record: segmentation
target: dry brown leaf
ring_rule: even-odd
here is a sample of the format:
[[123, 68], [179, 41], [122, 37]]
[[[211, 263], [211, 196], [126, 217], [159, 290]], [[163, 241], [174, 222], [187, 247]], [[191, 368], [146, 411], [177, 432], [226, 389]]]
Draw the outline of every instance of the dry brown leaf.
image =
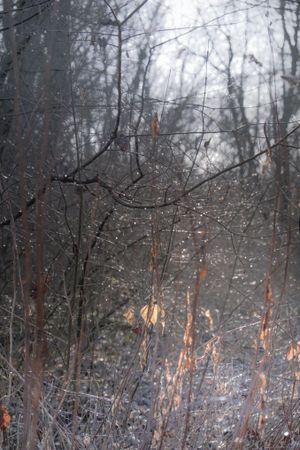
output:
[[125, 319], [126, 319], [129, 324], [133, 326], [135, 323], [135, 312], [133, 307], [129, 307], [125, 313], [123, 315]]
[[286, 355], [288, 361], [290, 361], [298, 356], [299, 359], [300, 353], [300, 339], [297, 344], [292, 343], [289, 348]]
[[146, 324], [147, 325], [151, 324], [154, 325], [157, 323], [158, 317], [160, 310], [159, 306], [156, 304], [152, 305], [146, 305], [140, 309], [140, 314]]
[[0, 430], [4, 430], [10, 425], [11, 421], [11, 417], [8, 411], [4, 406], [0, 405]]
[[289, 348], [286, 355], [288, 361], [292, 360], [294, 358], [295, 354], [295, 350], [293, 344], [289, 347]]

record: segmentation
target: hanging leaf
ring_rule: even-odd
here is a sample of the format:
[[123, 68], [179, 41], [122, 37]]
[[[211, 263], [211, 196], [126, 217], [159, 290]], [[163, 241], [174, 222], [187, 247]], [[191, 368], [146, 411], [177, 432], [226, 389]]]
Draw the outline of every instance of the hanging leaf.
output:
[[295, 350], [293, 344], [289, 347], [289, 348], [286, 355], [288, 361], [292, 360], [293, 359], [295, 354]]
[[11, 417], [8, 411], [4, 406], [0, 405], [0, 430], [4, 430], [10, 425], [11, 421]]
[[135, 312], [133, 307], [129, 307], [125, 313], [123, 315], [124, 317], [130, 325], [134, 325], [135, 323]]
[[151, 324], [154, 325], [157, 323], [158, 317], [160, 310], [159, 306], [156, 304], [152, 305], [146, 305], [140, 309], [140, 314], [146, 324], [147, 325]]
[[300, 339], [297, 344], [298, 345], [296, 345], [292, 343], [289, 348], [286, 356], [288, 361], [290, 361], [298, 356], [298, 360], [299, 359], [300, 353]]

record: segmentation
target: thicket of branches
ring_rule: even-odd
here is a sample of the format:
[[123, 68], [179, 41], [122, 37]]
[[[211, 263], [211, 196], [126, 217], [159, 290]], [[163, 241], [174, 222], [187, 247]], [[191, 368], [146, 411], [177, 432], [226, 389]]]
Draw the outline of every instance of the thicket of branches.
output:
[[299, 54], [300, 3], [287, 0], [260, 2], [211, 1], [204, 8], [193, 3], [183, 11], [176, 2], [144, 0], [110, 1], [3, 0], [1, 4], [0, 77], [0, 167], [1, 187], [0, 218], [1, 240], [0, 265], [0, 449], [173, 449], [246, 448], [295, 449], [300, 447], [299, 408], [300, 353], [299, 318], [299, 126], [300, 77]]

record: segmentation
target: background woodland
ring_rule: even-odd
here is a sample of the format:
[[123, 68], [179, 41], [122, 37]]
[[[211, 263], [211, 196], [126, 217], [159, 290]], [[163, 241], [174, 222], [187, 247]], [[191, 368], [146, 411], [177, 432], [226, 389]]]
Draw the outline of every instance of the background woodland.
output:
[[297, 0], [185, 2], [146, 0], [1, 0], [0, 20], [0, 385], [0, 445], [5, 449], [102, 449], [300, 449], [300, 403], [299, 264], [300, 155], [299, 151], [300, 61], [299, 54], [300, 4]]

